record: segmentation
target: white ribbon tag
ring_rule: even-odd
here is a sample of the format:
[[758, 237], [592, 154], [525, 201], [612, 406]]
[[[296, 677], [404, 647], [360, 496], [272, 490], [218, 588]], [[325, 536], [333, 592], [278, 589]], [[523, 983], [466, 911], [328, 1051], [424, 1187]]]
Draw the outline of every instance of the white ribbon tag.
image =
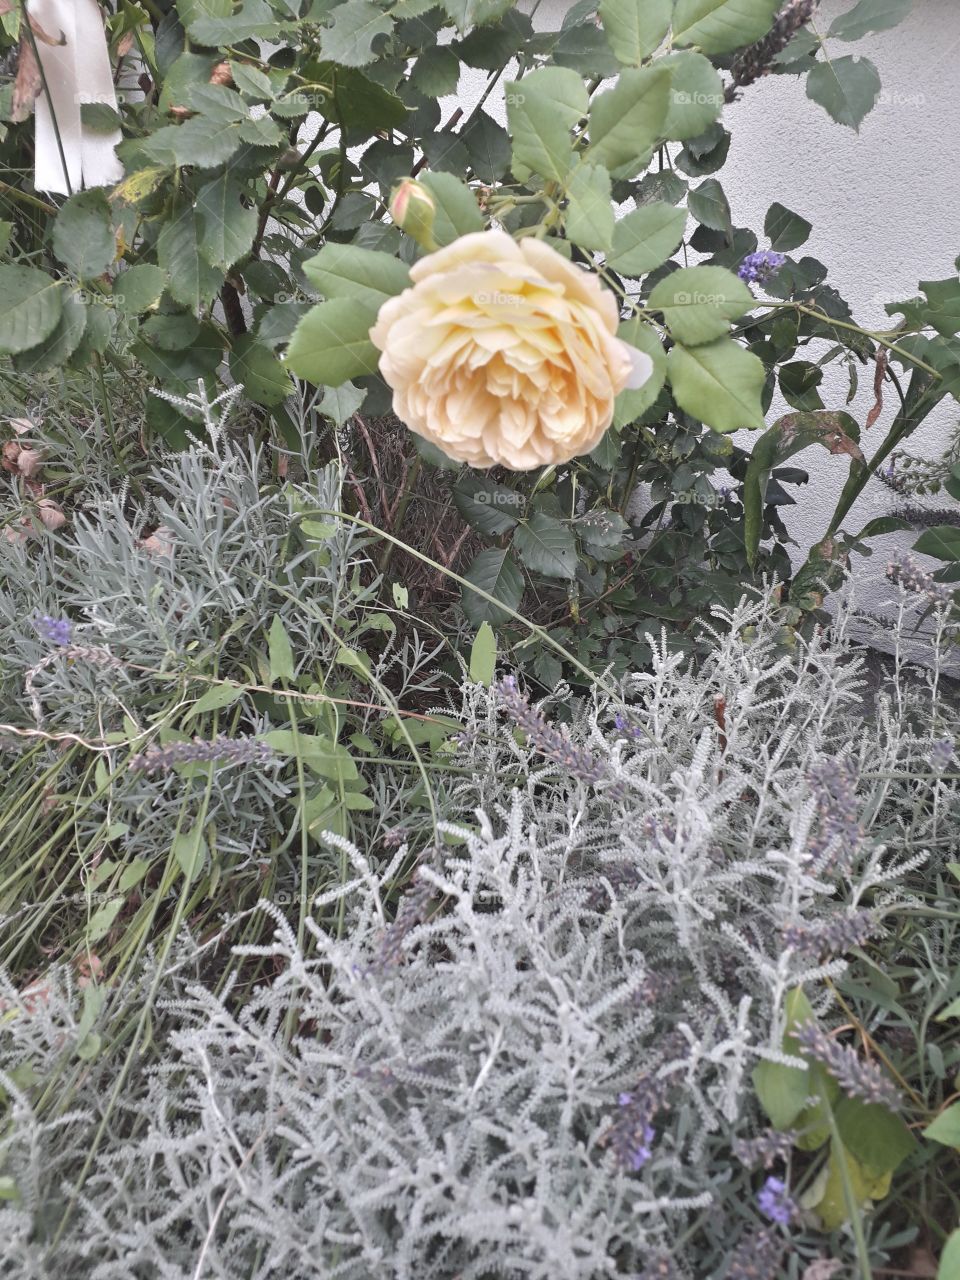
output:
[[122, 179], [123, 168], [113, 149], [123, 136], [120, 131], [98, 132], [82, 125], [81, 106], [85, 103], [103, 103], [117, 110], [117, 104], [102, 14], [96, 0], [27, 0], [28, 13], [52, 36], [62, 31], [66, 43], [52, 47], [38, 41], [39, 58], [50, 97], [42, 91], [36, 101], [35, 189], [65, 194], [89, 187], [110, 185]]

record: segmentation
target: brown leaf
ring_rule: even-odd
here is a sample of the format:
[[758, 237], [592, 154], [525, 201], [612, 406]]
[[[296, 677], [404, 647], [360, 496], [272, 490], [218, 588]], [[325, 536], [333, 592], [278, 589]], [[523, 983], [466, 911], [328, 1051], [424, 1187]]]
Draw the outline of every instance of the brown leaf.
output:
[[2, 448], [2, 457], [0, 457], [0, 465], [11, 474], [18, 475], [28, 480], [33, 478], [37, 473], [43, 460], [41, 452], [14, 440], [5, 442]]
[[37, 504], [37, 512], [41, 522], [48, 531], [54, 531], [66, 524], [67, 518], [58, 503], [51, 499], [41, 499]]
[[152, 555], [172, 557], [174, 550], [174, 533], [168, 526], [159, 525], [151, 535], [139, 541], [138, 547]]
[[17, 436], [31, 433], [35, 429], [34, 424], [30, 419], [24, 418], [10, 419], [8, 424]]
[[133, 31], [128, 31], [120, 40], [117, 47], [117, 54], [119, 58], [125, 57], [133, 47], [135, 38]]
[[42, 81], [39, 66], [31, 42], [24, 36], [20, 42], [16, 77], [13, 88], [10, 119], [14, 122], [22, 122], [29, 118], [36, 98], [40, 92]]
[[843, 1270], [844, 1264], [837, 1259], [819, 1258], [809, 1264], [805, 1269], [802, 1276], [802, 1280], [831, 1280], [839, 1272]]
[[231, 68], [229, 62], [223, 61], [214, 66], [210, 74], [209, 81], [211, 84], [232, 87], [234, 83]]
[[882, 411], [884, 402], [883, 397], [883, 383], [888, 363], [888, 353], [884, 348], [877, 352], [874, 380], [874, 387], [875, 403], [868, 413], [865, 424], [865, 430], [869, 430], [876, 421]]

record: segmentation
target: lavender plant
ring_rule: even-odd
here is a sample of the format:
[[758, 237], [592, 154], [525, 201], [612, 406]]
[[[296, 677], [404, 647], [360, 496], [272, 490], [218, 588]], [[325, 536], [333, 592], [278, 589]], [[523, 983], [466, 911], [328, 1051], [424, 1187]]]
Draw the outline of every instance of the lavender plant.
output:
[[[942, 1195], [908, 1123], [929, 1119], [938, 1102], [903, 1083], [911, 1055], [895, 1034], [906, 1013], [888, 999], [851, 1019], [851, 1002], [870, 1005], [855, 971], [872, 954], [861, 912], [883, 939], [928, 909], [920, 888], [944, 871], [960, 822], [956, 778], [928, 764], [930, 744], [957, 730], [958, 710], [936, 695], [935, 677], [895, 672], [865, 718], [863, 672], [841, 617], [835, 630], [785, 648], [777, 613], [762, 599], [716, 615], [715, 651], [698, 669], [664, 646], [649, 669], [575, 702], [564, 689], [536, 704], [512, 681], [450, 689], [429, 711], [449, 725], [432, 764], [436, 825], [397, 769], [377, 767], [386, 807], [400, 808], [409, 838], [387, 840], [379, 814], [359, 811], [351, 840], [328, 829], [319, 836], [343, 872], [312, 894], [303, 937], [287, 910], [270, 902], [197, 938], [184, 931], [167, 953], [79, 991], [69, 964], [4, 978], [0, 1073], [6, 1106], [0, 1151], [0, 1236], [5, 1264], [18, 1275], [214, 1277], [405, 1277], [796, 1276], [826, 1254], [848, 1271], [888, 1265], [911, 1231], [882, 1187], [903, 1178]], [[108, 1036], [115, 1011], [147, 998], [154, 1010], [149, 1055], [90, 1051], [90, 1035]], [[927, 932], [939, 956], [958, 920], [955, 904]], [[929, 995], [941, 1004], [951, 990], [947, 972]], [[791, 929], [818, 943], [793, 946]], [[855, 1189], [847, 1205], [839, 1171]]]

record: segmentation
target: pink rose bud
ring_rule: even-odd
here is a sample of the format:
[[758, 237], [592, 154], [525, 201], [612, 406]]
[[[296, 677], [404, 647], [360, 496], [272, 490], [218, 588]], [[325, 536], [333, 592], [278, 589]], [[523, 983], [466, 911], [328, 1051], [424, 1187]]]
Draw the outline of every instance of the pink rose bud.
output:
[[395, 224], [408, 234], [424, 249], [432, 251], [438, 247], [433, 235], [436, 207], [433, 197], [426, 187], [410, 178], [401, 181], [393, 191], [390, 206], [390, 215]]

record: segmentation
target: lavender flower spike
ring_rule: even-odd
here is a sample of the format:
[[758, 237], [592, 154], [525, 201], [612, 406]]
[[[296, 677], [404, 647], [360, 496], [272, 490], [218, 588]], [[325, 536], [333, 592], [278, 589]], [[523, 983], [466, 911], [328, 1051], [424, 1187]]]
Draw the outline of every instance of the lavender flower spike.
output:
[[760, 250], [746, 256], [741, 263], [737, 273], [740, 278], [748, 283], [764, 283], [782, 267], [786, 261], [785, 255], [769, 250]]
[[786, 1184], [780, 1179], [772, 1176], [767, 1178], [762, 1189], [757, 1196], [757, 1203], [760, 1210], [769, 1220], [784, 1226], [789, 1225], [795, 1212], [795, 1205], [786, 1190]]
[[900, 1096], [893, 1083], [876, 1064], [860, 1059], [854, 1050], [842, 1045], [828, 1035], [814, 1022], [810, 1021], [801, 1026], [796, 1034], [797, 1041], [804, 1053], [820, 1062], [848, 1096], [860, 1099], [869, 1104], [881, 1104], [895, 1111], [900, 1108]]
[[49, 643], [63, 647], [72, 644], [72, 622], [66, 618], [56, 618], [49, 615], [38, 615], [35, 619], [35, 626], [41, 637]]
[[229, 738], [225, 735], [219, 735], [211, 740], [205, 740], [197, 737], [190, 741], [171, 742], [164, 746], [151, 748], [131, 759], [128, 767], [133, 771], [151, 774], [162, 771], [168, 771], [181, 764], [216, 761], [232, 764], [269, 764], [276, 758], [273, 749], [263, 740], [252, 737]]

